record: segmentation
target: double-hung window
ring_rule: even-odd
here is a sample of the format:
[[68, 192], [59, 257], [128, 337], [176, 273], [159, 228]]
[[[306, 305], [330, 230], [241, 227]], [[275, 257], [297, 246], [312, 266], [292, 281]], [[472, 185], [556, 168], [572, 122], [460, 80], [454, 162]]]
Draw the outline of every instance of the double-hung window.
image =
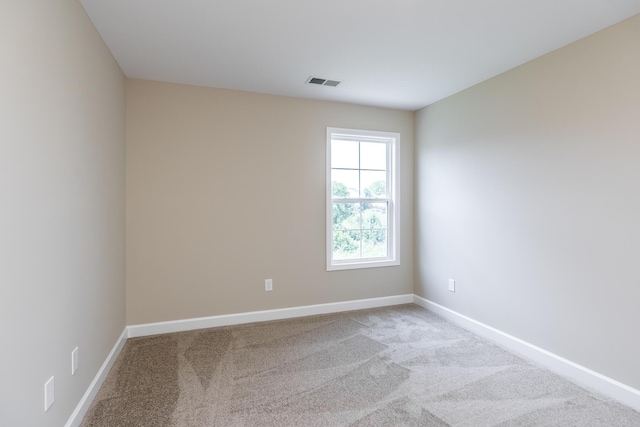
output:
[[336, 270], [399, 265], [399, 155], [400, 134], [394, 133], [333, 128], [327, 128], [327, 270]]

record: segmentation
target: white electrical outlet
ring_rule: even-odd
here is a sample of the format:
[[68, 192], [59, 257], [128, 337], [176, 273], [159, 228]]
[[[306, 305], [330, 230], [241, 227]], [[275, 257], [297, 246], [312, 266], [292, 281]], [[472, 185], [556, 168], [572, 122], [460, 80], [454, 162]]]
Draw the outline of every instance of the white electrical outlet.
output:
[[79, 348], [77, 347], [72, 351], [71, 356], [71, 374], [74, 375], [78, 368], [78, 356]]
[[51, 406], [54, 402], [54, 378], [53, 376], [45, 383], [44, 388], [44, 410], [47, 411]]
[[273, 287], [273, 283], [272, 279], [265, 279], [265, 291], [272, 291]]
[[448, 286], [449, 291], [456, 293], [455, 292], [455, 280], [451, 279], [449, 279]]

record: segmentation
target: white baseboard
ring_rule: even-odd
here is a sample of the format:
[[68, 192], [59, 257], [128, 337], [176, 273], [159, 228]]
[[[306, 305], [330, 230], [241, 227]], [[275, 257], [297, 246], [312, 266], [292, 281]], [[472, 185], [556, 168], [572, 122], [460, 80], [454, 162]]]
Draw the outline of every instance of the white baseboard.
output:
[[128, 338], [137, 337], [207, 328], [242, 324], [323, 314], [403, 304], [410, 304], [414, 302], [414, 294], [392, 296], [339, 302], [269, 310], [206, 317], [135, 325], [128, 326]]
[[601, 374], [506, 333], [414, 294], [414, 303], [468, 330], [493, 341], [533, 361], [550, 370], [568, 378], [583, 386], [590, 388], [602, 394], [640, 411], [640, 391]]
[[65, 427], [79, 427], [90, 406], [99, 390], [106, 377], [127, 340], [128, 334], [127, 328], [125, 327], [109, 354], [78, 404], [65, 425]]

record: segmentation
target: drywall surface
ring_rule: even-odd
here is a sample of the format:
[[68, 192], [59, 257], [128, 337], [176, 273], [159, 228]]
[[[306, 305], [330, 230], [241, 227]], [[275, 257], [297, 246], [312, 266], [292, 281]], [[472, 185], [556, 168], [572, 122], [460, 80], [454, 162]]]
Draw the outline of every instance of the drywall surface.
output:
[[[289, 307], [411, 293], [413, 284], [412, 196], [413, 113], [402, 111], [130, 79], [127, 92], [127, 323], [133, 324]], [[401, 266], [326, 272], [325, 199], [326, 127], [335, 127], [401, 132]], [[268, 278], [273, 279], [273, 291], [265, 293], [263, 281]]]
[[[640, 342], [637, 338], [640, 321], [640, 277], [638, 270], [640, 243], [640, 15], [542, 57], [416, 112], [416, 238], [415, 293], [432, 301], [515, 336], [640, 390]], [[456, 279], [456, 293], [448, 292], [448, 278]]]
[[[76, 0], [56, 1], [3, 1], [0, 6], [0, 332], [3, 341], [0, 356], [0, 426], [61, 426], [65, 424], [125, 326], [124, 230], [125, 150], [125, 78], [80, 5]], [[44, 383], [55, 375], [55, 401], [48, 411], [44, 412]], [[71, 352], [79, 346], [79, 370], [71, 376]]]

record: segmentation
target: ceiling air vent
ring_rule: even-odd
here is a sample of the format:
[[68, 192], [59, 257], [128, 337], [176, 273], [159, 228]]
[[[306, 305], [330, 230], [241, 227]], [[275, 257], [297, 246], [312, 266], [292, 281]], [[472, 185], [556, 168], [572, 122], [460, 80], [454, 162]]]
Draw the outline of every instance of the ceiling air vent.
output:
[[336, 87], [337, 86], [341, 83], [340, 81], [324, 79], [315, 77], [309, 77], [306, 82], [306, 83], [319, 85]]

